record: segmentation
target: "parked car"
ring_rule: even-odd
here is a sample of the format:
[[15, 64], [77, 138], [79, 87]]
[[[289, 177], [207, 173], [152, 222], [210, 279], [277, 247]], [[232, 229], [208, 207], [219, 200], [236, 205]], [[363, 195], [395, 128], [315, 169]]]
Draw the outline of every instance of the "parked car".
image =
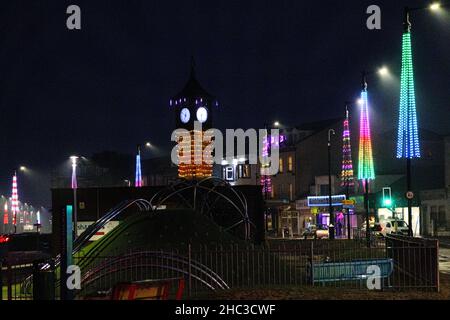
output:
[[[373, 226], [370, 227], [370, 231], [371, 231], [373, 235], [377, 236], [381, 236], [383, 235], [382, 232], [383, 228], [381, 224], [379, 222], [375, 222]], [[366, 223], [363, 223], [360, 230], [361, 230], [361, 233], [365, 233], [366, 229]]]
[[325, 226], [321, 226], [317, 227], [316, 225], [311, 225], [303, 231], [302, 236], [305, 238], [303, 239], [312, 238], [317, 239], [328, 238], [329, 236], [328, 228]]
[[[385, 236], [391, 234], [395, 234], [408, 235], [409, 229], [407, 224], [404, 220], [398, 219], [387, 219], [382, 221], [375, 223], [370, 229], [372, 233], [376, 236]], [[364, 233], [366, 229], [366, 224], [364, 223], [361, 228], [361, 232]]]
[[387, 219], [379, 222], [382, 228], [381, 232], [384, 236], [388, 234], [395, 234], [408, 235], [409, 233], [409, 229], [408, 225], [404, 220], [396, 219]]
[[315, 238], [317, 229], [316, 225], [311, 225], [305, 229], [302, 234], [302, 236], [305, 238], [303, 239], [311, 238]]
[[329, 238], [329, 232], [328, 227], [324, 226], [320, 226], [316, 231], [316, 236], [314, 237], [318, 239]]

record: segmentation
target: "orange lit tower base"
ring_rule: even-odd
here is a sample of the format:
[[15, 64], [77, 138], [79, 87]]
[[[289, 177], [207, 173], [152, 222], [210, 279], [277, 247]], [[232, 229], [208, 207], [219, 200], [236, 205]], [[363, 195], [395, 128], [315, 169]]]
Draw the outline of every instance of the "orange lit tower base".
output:
[[213, 159], [212, 155], [207, 152], [204, 152], [207, 147], [210, 143], [211, 138], [205, 135], [208, 133], [202, 131], [198, 131], [190, 130], [190, 139], [185, 139], [188, 141], [184, 141], [183, 137], [180, 137], [178, 141], [178, 160], [179, 158], [178, 175], [180, 178], [191, 179], [200, 179], [212, 176], [213, 167], [212, 164]]

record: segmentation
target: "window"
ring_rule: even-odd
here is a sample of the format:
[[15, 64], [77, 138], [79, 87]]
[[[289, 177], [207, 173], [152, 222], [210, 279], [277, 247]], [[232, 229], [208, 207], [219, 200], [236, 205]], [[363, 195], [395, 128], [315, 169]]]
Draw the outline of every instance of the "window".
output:
[[290, 156], [288, 158], [288, 170], [289, 172], [293, 172], [293, 158], [294, 157]]
[[323, 184], [319, 185], [320, 196], [321, 195], [323, 196], [328, 195], [329, 191], [329, 187], [328, 184], [324, 185]]
[[387, 224], [386, 222], [386, 227], [389, 228], [391, 228], [391, 224], [388, 222]]
[[294, 197], [293, 192], [293, 184], [289, 184], [289, 197], [290, 201], [293, 201]]
[[238, 167], [238, 177], [241, 178], [251, 178], [251, 168], [249, 164], [240, 164]]
[[283, 160], [280, 156], [279, 163], [279, 173], [282, 173], [283, 171]]
[[437, 209], [437, 206], [431, 206], [431, 211], [430, 216], [431, 220], [434, 220], [436, 224], [437, 221], [438, 215]]
[[446, 227], [446, 217], [445, 206], [439, 206], [438, 215], [438, 225], [441, 227]]
[[223, 169], [223, 175], [225, 180], [228, 181], [233, 181], [234, 179], [234, 171], [232, 166], [228, 166]]

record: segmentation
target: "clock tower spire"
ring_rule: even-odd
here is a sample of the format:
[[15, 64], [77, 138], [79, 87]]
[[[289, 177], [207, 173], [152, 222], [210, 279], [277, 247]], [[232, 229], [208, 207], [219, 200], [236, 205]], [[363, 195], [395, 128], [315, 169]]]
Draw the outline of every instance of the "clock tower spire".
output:
[[[191, 65], [190, 76], [183, 89], [170, 100], [170, 106], [174, 111], [176, 128], [187, 129], [190, 133], [190, 141], [184, 141], [181, 136], [178, 141], [179, 151], [178, 155], [179, 159], [183, 159], [190, 158], [190, 163], [179, 163], [178, 174], [180, 178], [193, 179], [201, 179], [212, 175], [212, 164], [206, 163], [204, 158], [203, 151], [205, 147], [209, 144], [210, 139], [206, 138], [205, 132], [212, 127], [212, 109], [213, 105], [217, 105], [216, 99], [202, 87], [196, 78], [194, 57], [191, 57]], [[193, 122], [197, 122], [201, 124], [201, 131], [197, 132]], [[187, 149], [191, 149], [191, 154], [188, 158], [182, 152]], [[202, 151], [200, 156], [202, 157], [201, 162], [197, 158], [199, 153], [194, 154], [194, 150], [200, 150]]]

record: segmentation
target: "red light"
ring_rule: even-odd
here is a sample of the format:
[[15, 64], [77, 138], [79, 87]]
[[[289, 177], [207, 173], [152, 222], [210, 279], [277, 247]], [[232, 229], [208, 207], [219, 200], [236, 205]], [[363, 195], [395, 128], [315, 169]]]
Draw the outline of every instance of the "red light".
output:
[[0, 235], [0, 245], [1, 243], [5, 243], [9, 242], [10, 238], [7, 236]]

